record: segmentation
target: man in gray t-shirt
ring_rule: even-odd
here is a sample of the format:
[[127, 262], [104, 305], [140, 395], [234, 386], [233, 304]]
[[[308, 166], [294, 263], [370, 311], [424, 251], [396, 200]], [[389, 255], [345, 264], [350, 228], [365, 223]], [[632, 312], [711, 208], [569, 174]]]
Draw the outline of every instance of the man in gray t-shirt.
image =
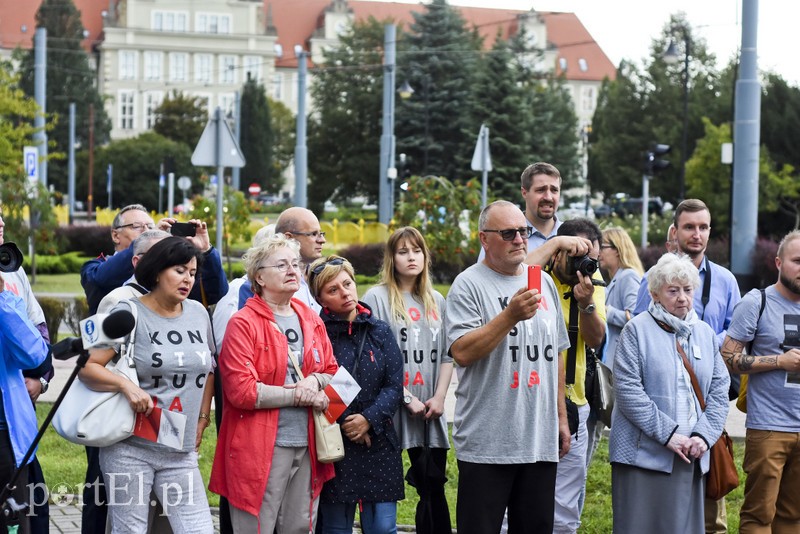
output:
[[[800, 521], [800, 397], [800, 231], [793, 231], [784, 238], [779, 247], [776, 262], [779, 273], [778, 281], [764, 290], [763, 312], [761, 290], [751, 290], [736, 307], [721, 350], [725, 362], [732, 373], [748, 374], [747, 397], [746, 444], [743, 468], [747, 475], [744, 499], [740, 512], [740, 532], [795, 532]], [[752, 345], [746, 354], [744, 349], [751, 341]]]
[[558, 353], [569, 346], [565, 323], [554, 284], [547, 274], [541, 274], [541, 294], [527, 289], [527, 238], [530, 232], [523, 214], [514, 204], [498, 200], [483, 209], [479, 223], [481, 244], [486, 253], [484, 261], [467, 269], [457, 277], [448, 294], [445, 321], [448, 351], [458, 366], [459, 383], [457, 387], [453, 437], [459, 468], [457, 527], [460, 534], [499, 532], [506, 507], [510, 532], [552, 531], [555, 483], [558, 458], [569, 450], [569, 435], [564, 398], [564, 368]]

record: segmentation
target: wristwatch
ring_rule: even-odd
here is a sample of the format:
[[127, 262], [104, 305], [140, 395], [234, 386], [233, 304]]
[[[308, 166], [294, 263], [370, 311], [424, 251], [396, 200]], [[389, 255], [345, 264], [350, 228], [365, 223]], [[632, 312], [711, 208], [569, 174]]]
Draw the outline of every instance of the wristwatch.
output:
[[412, 402], [412, 398], [413, 398], [411, 394], [404, 394], [403, 399], [403, 401], [404, 405], [408, 405]]
[[578, 305], [579, 310], [583, 313], [590, 314], [594, 313], [596, 310], [596, 305], [593, 303], [591, 303], [584, 308], [583, 308]]
[[41, 394], [42, 394], [46, 393], [49, 387], [49, 383], [45, 378], [41, 377], [39, 379], [42, 388], [41, 390]]

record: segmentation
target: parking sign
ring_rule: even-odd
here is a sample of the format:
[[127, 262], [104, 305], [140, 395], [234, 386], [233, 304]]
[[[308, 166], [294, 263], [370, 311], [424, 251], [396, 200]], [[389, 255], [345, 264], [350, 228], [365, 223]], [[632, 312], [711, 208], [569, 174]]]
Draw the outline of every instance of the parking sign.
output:
[[25, 146], [23, 152], [23, 163], [26, 175], [30, 183], [35, 184], [38, 180], [38, 172], [39, 168], [38, 161], [38, 151], [37, 147], [31, 146]]

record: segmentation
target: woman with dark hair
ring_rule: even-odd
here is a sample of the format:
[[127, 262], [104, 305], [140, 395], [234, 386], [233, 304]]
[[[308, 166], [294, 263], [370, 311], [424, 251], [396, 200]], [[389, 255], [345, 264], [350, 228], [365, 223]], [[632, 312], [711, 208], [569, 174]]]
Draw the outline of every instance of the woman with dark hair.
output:
[[179, 237], [170, 237], [156, 243], [135, 267], [136, 280], [150, 292], [139, 298], [120, 302], [115, 309], [135, 309], [137, 317], [134, 344], [134, 357], [139, 386], [105, 368], [119, 350], [119, 346], [91, 349], [89, 361], [78, 376], [87, 386], [98, 391], [118, 391], [125, 395], [135, 413], [150, 415], [154, 407], [186, 416], [183, 441], [178, 449], [134, 436], [100, 450], [100, 462], [107, 489], [112, 532], [146, 532], [151, 488], [156, 493], [175, 533], [213, 531], [204, 485], [198, 466], [197, 453], [203, 430], [208, 426], [213, 387], [213, 342], [208, 314], [201, 304], [187, 299], [202, 260], [202, 254], [188, 241]]
[[309, 269], [309, 288], [323, 308], [321, 315], [338, 364], [346, 369], [362, 389], [339, 419], [344, 439], [345, 458], [335, 464], [336, 477], [325, 483], [320, 500], [323, 534], [339, 534], [352, 533], [356, 506], [360, 511], [361, 531], [366, 534], [390, 534], [396, 532], [396, 515], [397, 501], [404, 498], [403, 472], [400, 441], [393, 423], [393, 416], [401, 404], [403, 393], [403, 360], [393, 332], [388, 324], [375, 318], [368, 306], [359, 302], [352, 264], [344, 258], [334, 255], [314, 261]]

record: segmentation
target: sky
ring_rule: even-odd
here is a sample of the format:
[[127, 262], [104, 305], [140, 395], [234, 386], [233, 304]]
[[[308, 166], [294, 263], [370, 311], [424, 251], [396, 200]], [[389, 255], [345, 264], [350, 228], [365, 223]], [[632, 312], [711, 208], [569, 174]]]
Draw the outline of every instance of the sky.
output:
[[[741, 0], [672, 0], [661, 2], [650, 0], [450, 0], [450, 4], [528, 10], [574, 12], [614, 64], [618, 66], [621, 58], [639, 62], [648, 55], [652, 39], [660, 34], [672, 13], [685, 12], [696, 34], [706, 39], [708, 49], [717, 56], [720, 67], [736, 54], [741, 42]], [[794, 55], [791, 37], [798, 31], [797, 22], [800, 18], [800, 3], [793, 0], [760, 0], [759, 5], [758, 44], [758, 66], [760, 70], [776, 72], [789, 82], [796, 85], [800, 82], [800, 61]], [[393, 0], [416, 3], [412, 0]]]

